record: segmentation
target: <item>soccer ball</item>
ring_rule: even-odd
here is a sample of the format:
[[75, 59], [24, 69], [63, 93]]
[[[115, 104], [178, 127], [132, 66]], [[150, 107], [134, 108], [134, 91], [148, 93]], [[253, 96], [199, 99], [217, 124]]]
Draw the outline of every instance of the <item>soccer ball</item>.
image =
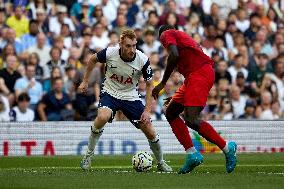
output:
[[138, 172], [146, 172], [150, 170], [151, 170], [152, 166], [153, 160], [152, 156], [147, 152], [143, 151], [140, 151], [136, 153], [132, 158], [132, 164], [134, 169]]

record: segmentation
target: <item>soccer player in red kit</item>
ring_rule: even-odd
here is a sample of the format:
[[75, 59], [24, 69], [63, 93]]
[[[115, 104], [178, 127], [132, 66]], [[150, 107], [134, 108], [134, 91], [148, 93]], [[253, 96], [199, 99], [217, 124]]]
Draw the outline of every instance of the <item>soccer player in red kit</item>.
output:
[[[177, 90], [167, 106], [166, 117], [171, 126], [173, 132], [186, 151], [187, 155], [183, 167], [180, 169], [179, 174], [183, 174], [191, 172], [194, 168], [203, 162], [203, 156], [197, 151], [193, 145], [187, 126], [196, 131], [203, 137], [210, 142], [215, 144], [224, 152], [226, 159], [226, 169], [228, 173], [232, 172], [234, 170], [237, 161], [236, 156], [237, 146], [235, 142], [226, 142], [215, 130], [208, 122], [204, 121], [199, 118], [200, 113], [206, 104], [209, 91], [213, 85], [215, 77], [214, 72], [214, 63], [211, 58], [204, 54], [199, 44], [194, 41], [189, 35], [181, 31], [175, 30], [174, 26], [168, 25], [164, 25], [160, 27], [159, 32], [160, 41], [167, 50], [169, 55], [167, 59], [167, 64], [162, 81], [152, 90], [152, 96], [157, 99], [160, 91], [162, 90], [174, 69], [177, 69], [185, 78], [183, 85]], [[182, 112], [184, 112], [184, 120], [179, 117]]]

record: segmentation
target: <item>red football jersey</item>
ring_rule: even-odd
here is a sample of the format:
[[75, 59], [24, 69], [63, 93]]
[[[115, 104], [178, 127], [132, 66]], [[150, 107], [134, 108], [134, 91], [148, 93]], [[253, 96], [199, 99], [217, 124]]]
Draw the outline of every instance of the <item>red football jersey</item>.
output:
[[205, 64], [209, 64], [213, 65], [214, 63], [211, 58], [206, 55], [202, 50], [199, 44], [192, 39], [189, 35], [184, 32], [176, 30], [168, 30], [164, 32], [163, 32], [160, 38], [161, 43], [162, 43], [165, 48], [168, 48], [168, 46], [173, 45], [177, 46], [179, 54], [178, 62], [178, 71], [185, 77], [187, 77], [190, 73], [195, 71], [199, 69]]

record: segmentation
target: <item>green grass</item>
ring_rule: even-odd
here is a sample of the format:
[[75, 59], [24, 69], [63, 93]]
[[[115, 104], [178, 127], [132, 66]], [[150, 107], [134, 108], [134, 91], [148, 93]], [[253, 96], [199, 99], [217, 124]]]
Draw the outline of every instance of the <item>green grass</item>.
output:
[[[93, 158], [93, 168], [89, 171], [83, 171], [78, 167], [81, 157], [77, 156], [36, 157], [0, 157], [0, 189], [11, 188], [52, 188], [85, 189], [89, 188], [96, 189], [110, 188], [115, 189], [119, 188], [124, 189], [142, 188], [149, 189], [163, 188], [168, 189], [175, 188], [179, 189], [186, 188], [212, 188], [221, 189], [242, 188], [257, 189], [266, 188], [271, 189], [284, 187], [284, 153], [276, 153], [274, 154], [242, 154], [238, 155], [238, 165], [234, 173], [228, 174], [225, 171], [223, 154], [204, 154], [204, 164], [196, 168], [192, 173], [184, 175], [179, 175], [175, 173], [161, 173], [155, 172], [155, 167], [152, 172], [144, 173], [137, 173], [131, 167], [131, 156], [97, 156]], [[183, 163], [184, 155], [166, 155], [165, 157], [173, 167], [176, 172]]]

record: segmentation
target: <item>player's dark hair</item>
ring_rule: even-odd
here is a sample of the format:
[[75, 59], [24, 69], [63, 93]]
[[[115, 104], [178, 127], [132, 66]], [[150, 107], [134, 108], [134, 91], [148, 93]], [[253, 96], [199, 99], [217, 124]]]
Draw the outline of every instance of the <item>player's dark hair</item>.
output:
[[167, 30], [174, 29], [175, 29], [175, 27], [171, 25], [162, 25], [159, 29], [159, 38], [163, 32]]

